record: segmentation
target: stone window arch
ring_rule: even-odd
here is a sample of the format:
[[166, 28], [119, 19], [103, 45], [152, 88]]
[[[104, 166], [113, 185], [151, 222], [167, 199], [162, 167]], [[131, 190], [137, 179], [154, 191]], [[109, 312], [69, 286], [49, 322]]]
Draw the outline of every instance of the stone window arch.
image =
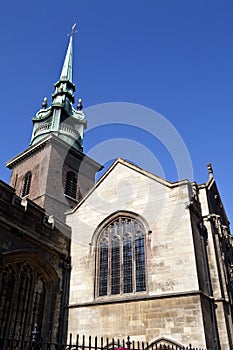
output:
[[22, 193], [22, 197], [23, 197], [27, 196], [30, 192], [31, 182], [32, 177], [32, 173], [31, 172], [27, 172], [24, 178], [23, 185]]
[[[185, 348], [183, 345], [177, 342], [167, 338], [160, 338], [150, 343], [146, 348], [146, 350], [152, 350], [156, 349], [167, 350], [184, 350]], [[192, 350], [190, 344], [190, 349]]]
[[111, 219], [103, 226], [99, 233], [97, 241], [96, 270], [96, 296], [116, 295], [128, 293], [142, 292], [146, 290], [146, 268], [145, 245], [145, 228], [142, 221], [134, 216], [124, 215], [120, 215]]

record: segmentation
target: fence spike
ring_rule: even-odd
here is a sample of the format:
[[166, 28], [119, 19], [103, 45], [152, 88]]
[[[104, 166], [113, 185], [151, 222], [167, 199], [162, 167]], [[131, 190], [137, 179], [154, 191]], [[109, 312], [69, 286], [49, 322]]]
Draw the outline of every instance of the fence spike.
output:
[[101, 350], [103, 349], [103, 337], [101, 337]]
[[27, 337], [25, 333], [23, 336], [20, 328], [16, 330], [15, 335], [11, 332], [7, 336], [3, 337], [3, 334], [0, 338], [0, 348], [3, 349], [7, 348], [12, 349], [13, 346], [15, 350], [18, 347], [23, 348], [27, 348], [27, 347], [31, 349], [35, 348], [46, 349], [81, 350], [116, 350], [116, 348], [125, 348], [125, 350], [193, 350], [205, 350], [202, 348], [192, 347], [192, 345], [186, 346], [181, 346], [170, 343], [165, 342], [153, 343], [149, 345], [149, 343], [144, 341], [134, 340], [130, 341], [130, 337], [128, 335], [127, 340], [124, 339], [106, 338], [94, 336], [94, 345], [93, 342], [93, 337], [85, 335], [81, 336], [78, 333], [75, 340], [75, 336], [70, 333], [68, 338], [65, 343], [57, 343], [52, 340], [52, 334], [49, 335], [50, 340], [47, 338], [42, 340], [41, 338], [36, 339], [32, 337]]
[[120, 348], [120, 339], [118, 337], [117, 342], [117, 347]]
[[95, 350], [97, 350], [98, 343], [98, 339], [96, 335], [95, 337]]
[[90, 335], [89, 337], [89, 350], [93, 349], [92, 348], [92, 340]]

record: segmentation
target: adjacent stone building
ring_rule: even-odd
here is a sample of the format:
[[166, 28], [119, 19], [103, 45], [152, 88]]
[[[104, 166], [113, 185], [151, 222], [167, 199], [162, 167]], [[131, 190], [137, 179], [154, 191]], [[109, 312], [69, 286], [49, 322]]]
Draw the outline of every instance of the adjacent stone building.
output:
[[45, 210], [30, 200], [18, 197], [13, 188], [0, 181], [0, 331], [0, 349], [20, 349], [24, 347], [21, 341], [41, 340], [45, 342], [55, 342], [65, 340], [67, 329], [67, 312], [65, 308], [68, 302], [70, 271], [70, 228], [62, 222], [55, 218], [49, 217]]
[[72, 268], [70, 292], [69, 321], [69, 331], [73, 332], [78, 329], [79, 333], [125, 338], [128, 334], [134, 339], [152, 343], [164, 338], [175, 344], [185, 345], [189, 343], [196, 347], [212, 349], [232, 349], [232, 239], [229, 233], [229, 225], [216, 185], [210, 164], [208, 183], [197, 185], [186, 180], [172, 183], [146, 171], [122, 159], [118, 159], [98, 182], [95, 187], [80, 204], [67, 214], [67, 224], [72, 228]]
[[83, 134], [86, 122], [80, 99], [76, 110], [73, 106], [75, 87], [72, 81], [72, 32], [59, 81], [55, 85], [51, 107], [44, 98], [41, 108], [33, 119], [33, 129], [30, 147], [6, 163], [12, 171], [10, 186], [0, 181], [0, 249], [1, 259], [0, 282], [0, 330], [4, 340], [14, 335], [23, 338], [34, 336], [45, 340], [53, 339], [59, 343], [68, 333], [124, 339], [129, 335], [132, 340], [148, 341], [150, 348], [153, 344], [185, 346], [191, 343], [193, 347], [211, 349], [233, 349], [232, 311], [233, 303], [233, 247], [228, 220], [216, 184], [211, 165], [208, 165], [208, 180], [203, 184], [182, 180], [172, 183], [153, 174], [121, 158], [117, 159], [95, 185], [95, 175], [102, 165], [83, 154]]

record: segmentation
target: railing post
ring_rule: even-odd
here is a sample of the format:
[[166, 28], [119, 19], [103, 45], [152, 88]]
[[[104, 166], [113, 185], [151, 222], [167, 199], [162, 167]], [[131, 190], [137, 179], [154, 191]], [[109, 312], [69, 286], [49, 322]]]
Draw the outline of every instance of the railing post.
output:
[[127, 340], [126, 344], [128, 349], [130, 349], [131, 344], [130, 337], [129, 335], [127, 338]]

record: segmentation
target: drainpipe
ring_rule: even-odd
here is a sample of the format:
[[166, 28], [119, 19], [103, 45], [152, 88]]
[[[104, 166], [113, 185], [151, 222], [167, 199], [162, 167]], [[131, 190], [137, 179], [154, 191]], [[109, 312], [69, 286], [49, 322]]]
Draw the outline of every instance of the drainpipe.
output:
[[204, 266], [206, 279], [207, 291], [209, 297], [211, 309], [211, 315], [213, 324], [214, 340], [215, 346], [215, 350], [220, 350], [221, 348], [220, 344], [219, 339], [215, 309], [215, 300], [213, 296], [213, 292], [211, 284], [210, 273], [209, 269], [208, 258], [206, 248], [208, 240], [208, 234], [207, 229], [204, 224], [201, 221], [199, 224], [199, 230], [201, 238], [201, 243], [204, 262]]

